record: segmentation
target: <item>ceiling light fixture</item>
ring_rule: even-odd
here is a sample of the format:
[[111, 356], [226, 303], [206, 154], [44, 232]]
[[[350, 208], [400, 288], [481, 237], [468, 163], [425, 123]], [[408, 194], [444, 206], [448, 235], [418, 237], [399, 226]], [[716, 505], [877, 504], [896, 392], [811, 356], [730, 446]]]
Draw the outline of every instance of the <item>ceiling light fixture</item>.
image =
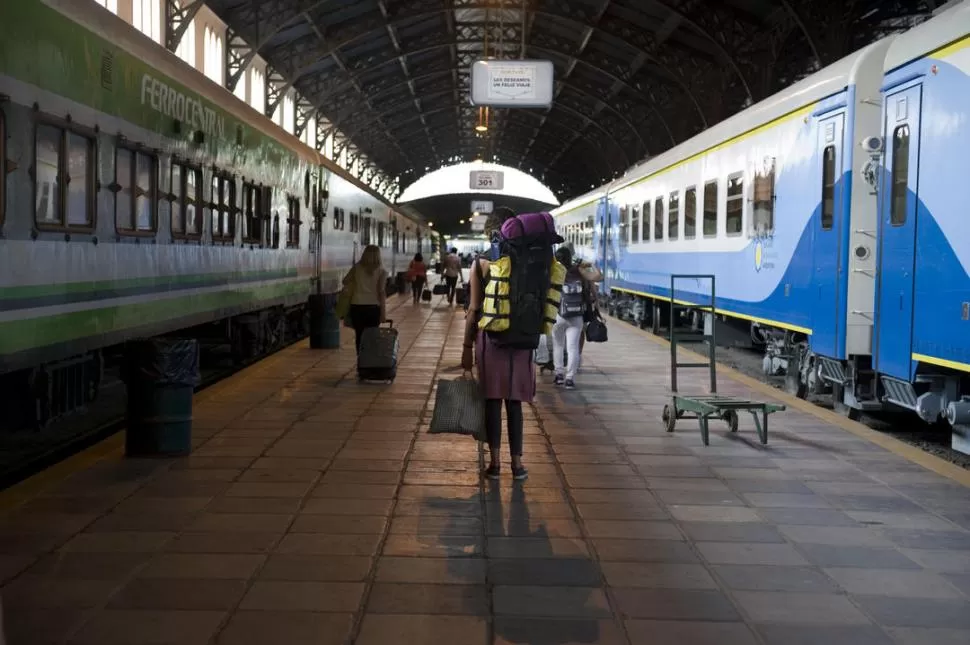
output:
[[488, 131], [489, 112], [489, 108], [487, 106], [479, 107], [479, 112], [478, 123], [474, 129], [479, 132], [484, 132]]

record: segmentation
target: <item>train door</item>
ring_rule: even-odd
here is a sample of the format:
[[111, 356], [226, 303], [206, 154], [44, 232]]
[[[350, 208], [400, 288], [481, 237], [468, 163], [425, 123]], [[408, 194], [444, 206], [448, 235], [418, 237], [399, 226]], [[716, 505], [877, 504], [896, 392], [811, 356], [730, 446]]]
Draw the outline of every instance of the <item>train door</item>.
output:
[[814, 270], [812, 286], [816, 292], [816, 302], [812, 308], [813, 316], [811, 346], [815, 353], [830, 357], [839, 357], [839, 331], [844, 326], [841, 306], [843, 281], [841, 277], [844, 270], [842, 258], [843, 220], [845, 214], [845, 199], [846, 183], [843, 179], [844, 135], [845, 113], [841, 113], [819, 120], [818, 149], [821, 166], [820, 180], [821, 196], [820, 216], [814, 224], [813, 264]]
[[885, 169], [880, 199], [879, 244], [879, 272], [876, 315], [876, 368], [881, 373], [908, 381], [912, 372], [912, 325], [913, 321], [917, 209], [921, 87], [917, 85], [887, 95], [884, 104]]
[[605, 292], [609, 294], [615, 271], [615, 259], [613, 251], [614, 236], [613, 229], [613, 215], [611, 205], [611, 200], [603, 198], [597, 205], [597, 218], [601, 227], [601, 245], [600, 254], [602, 266], [601, 271], [604, 277], [604, 284]]

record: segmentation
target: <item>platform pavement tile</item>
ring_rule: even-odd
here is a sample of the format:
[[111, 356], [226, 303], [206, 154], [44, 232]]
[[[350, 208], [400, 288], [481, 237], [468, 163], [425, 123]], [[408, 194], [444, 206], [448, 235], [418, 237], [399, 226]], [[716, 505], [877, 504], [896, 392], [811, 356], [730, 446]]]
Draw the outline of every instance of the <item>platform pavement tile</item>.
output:
[[61, 645], [66, 642], [69, 635], [75, 632], [93, 612], [89, 610], [75, 609], [54, 609], [20, 608], [16, 612], [10, 611], [6, 612], [4, 617], [5, 635], [10, 645]]
[[136, 574], [138, 578], [205, 579], [232, 579], [245, 580], [251, 578], [265, 560], [265, 556], [256, 554], [230, 554], [162, 553], [151, 558]]
[[265, 645], [271, 643], [285, 643], [289, 645], [342, 645], [349, 636], [353, 622], [352, 614], [319, 613], [295, 611], [237, 611], [231, 618], [217, 640], [218, 645]]
[[593, 538], [646, 539], [675, 540], [685, 540], [684, 536], [675, 525], [669, 522], [657, 521], [631, 521], [609, 520], [587, 520], [585, 524], [588, 535]]
[[301, 512], [305, 513], [331, 515], [360, 515], [383, 516], [389, 515], [394, 504], [393, 500], [377, 499], [366, 499], [311, 498], [306, 500]]
[[3, 516], [4, 531], [15, 531], [21, 533], [59, 535], [67, 536], [75, 534], [98, 520], [98, 514], [92, 513], [75, 513], [23, 510], [18, 510]]
[[961, 527], [948, 520], [929, 513], [894, 513], [874, 511], [845, 511], [847, 515], [862, 524], [875, 528], [909, 529], [913, 530], [940, 531], [954, 530], [956, 528], [963, 528], [969, 530], [965, 527]]
[[676, 563], [698, 563], [698, 558], [687, 543], [673, 540], [644, 540], [622, 539], [607, 539], [600, 538], [591, 540], [599, 558], [603, 562], [653, 562]]
[[494, 645], [509, 645], [527, 643], [544, 643], [559, 645], [629, 645], [622, 629], [614, 621], [592, 618], [588, 619], [576, 618], [545, 618], [501, 616], [493, 620]]
[[399, 500], [393, 508], [394, 517], [409, 516], [426, 516], [483, 517], [483, 508], [480, 499], [432, 499], [419, 500]]
[[345, 499], [349, 498], [362, 499], [375, 499], [384, 500], [393, 499], [396, 495], [399, 487], [396, 483], [390, 484], [345, 484], [323, 483], [314, 487], [310, 493], [313, 498], [326, 498]]
[[468, 585], [406, 583], [376, 582], [371, 590], [365, 610], [367, 614], [441, 614], [487, 616], [489, 612], [487, 593], [485, 586]]
[[334, 471], [377, 472], [394, 472], [399, 473], [404, 470], [404, 463], [403, 459], [379, 459], [366, 456], [358, 459], [349, 458], [339, 455], [331, 462], [329, 470]]
[[807, 544], [799, 544], [799, 549], [811, 563], [817, 566], [824, 567], [851, 567], [875, 569], [919, 569], [919, 565], [896, 549], [879, 547]]
[[970, 551], [970, 531], [958, 530], [927, 530], [886, 528], [879, 531], [886, 537], [899, 547], [943, 550], [954, 551]]
[[904, 598], [868, 595], [853, 595], [852, 599], [881, 625], [891, 627], [928, 627], [970, 630], [970, 601], [963, 599], [946, 599]]
[[390, 535], [416, 535], [425, 537], [444, 536], [481, 536], [483, 529], [483, 523], [481, 517], [461, 515], [401, 515], [394, 517], [390, 529]]
[[712, 571], [727, 588], [735, 590], [748, 591], [796, 592], [835, 594], [841, 592], [837, 584], [831, 579], [818, 570], [807, 566], [782, 566], [766, 565], [733, 564], [712, 566]]
[[175, 532], [155, 532], [120, 531], [116, 532], [96, 532], [80, 533], [76, 535], [62, 546], [60, 550], [74, 552], [117, 553], [150, 553], [158, 551], [166, 547], [175, 536]]
[[302, 483], [313, 482], [320, 477], [320, 471], [316, 469], [305, 469], [289, 468], [285, 469], [273, 468], [252, 468], [242, 473], [237, 480], [241, 482], [264, 483]]
[[282, 533], [287, 530], [292, 520], [292, 516], [285, 514], [230, 513], [201, 513], [184, 529], [188, 532], [204, 533], [209, 532], [243, 532]]
[[247, 532], [243, 533], [233, 532], [209, 532], [205, 533], [182, 533], [165, 545], [165, 552], [181, 553], [268, 553], [280, 538], [280, 532]]
[[650, 589], [614, 588], [612, 591], [623, 617], [680, 621], [739, 621], [740, 617], [728, 598], [718, 590], [679, 589]]
[[389, 643], [448, 643], [448, 645], [488, 645], [488, 625], [483, 617], [435, 615], [395, 615], [366, 613], [362, 622], [359, 635], [355, 641], [356, 645], [385, 645]]
[[670, 490], [654, 490], [654, 494], [661, 502], [670, 505], [729, 506], [745, 506], [744, 501], [733, 493], [725, 491]]
[[24, 567], [26, 574], [57, 579], [112, 580], [120, 580], [128, 577], [146, 563], [151, 556], [147, 553], [82, 553], [58, 551], [35, 560], [31, 558]]
[[925, 628], [917, 627], [900, 627], [887, 630], [893, 636], [895, 645], [966, 645], [970, 640], [970, 629]]
[[245, 591], [246, 583], [245, 579], [167, 578], [137, 578], [130, 581], [113, 596], [107, 606], [112, 609], [196, 610], [229, 610], [235, 607]]
[[823, 626], [846, 625], [868, 625], [871, 621], [844, 596], [835, 594], [764, 591], [737, 591], [732, 595], [754, 624], [790, 624]]
[[824, 526], [839, 527], [859, 527], [859, 523], [841, 511], [833, 509], [797, 508], [762, 508], [757, 510], [765, 521], [778, 525]]
[[894, 645], [894, 641], [882, 630], [875, 626], [818, 626], [796, 625], [760, 625], [757, 629], [766, 645]]
[[341, 470], [328, 470], [323, 474], [320, 483], [331, 484], [398, 484], [402, 476], [399, 472], [361, 471]]
[[383, 556], [457, 558], [476, 557], [481, 557], [484, 550], [484, 539], [480, 536], [422, 536], [397, 534], [388, 536], [381, 551]]
[[488, 563], [488, 579], [490, 584], [499, 585], [556, 586], [599, 587], [603, 579], [599, 564], [588, 558], [559, 557], [561, 558], [489, 558]]
[[666, 563], [661, 562], [602, 562], [599, 566], [609, 585], [615, 588], [693, 589], [718, 589], [717, 584], [705, 566], [698, 564]]
[[753, 508], [729, 506], [671, 505], [667, 508], [673, 517], [682, 522], [763, 522], [762, 516]]
[[160, 644], [207, 645], [218, 629], [224, 615], [223, 611], [169, 611], [147, 610], [105, 610], [96, 613], [69, 641], [70, 645], [156, 645]]
[[524, 537], [487, 537], [487, 544], [489, 558], [583, 558], [588, 557], [589, 553], [587, 545], [582, 539], [574, 538]]
[[748, 504], [758, 508], [787, 508], [791, 509], [814, 508], [831, 508], [830, 504], [823, 497], [813, 494], [771, 493], [742, 493], [743, 497]]
[[[573, 509], [569, 504], [558, 502], [503, 503], [498, 501], [490, 501], [484, 506], [487, 518], [491, 521], [496, 518], [500, 518], [506, 524], [512, 521], [528, 518], [530, 522], [535, 521], [564, 520], [574, 520], [576, 515]], [[396, 510], [401, 508], [400, 504]]]
[[952, 585], [959, 590], [970, 600], [970, 573], [949, 573], [942, 576]]
[[568, 488], [568, 494], [574, 502], [581, 504], [604, 504], [608, 503], [619, 504], [629, 504], [633, 505], [659, 507], [655, 493], [644, 489], [609, 489], [587, 488]]
[[220, 497], [215, 499], [205, 508], [205, 512], [209, 514], [227, 513], [232, 514], [263, 514], [292, 515], [300, 509], [301, 499], [293, 497], [285, 498], [262, 497], [258, 498], [240, 497]]
[[841, 546], [893, 547], [893, 543], [877, 531], [864, 526], [855, 527], [798, 525], [779, 525], [778, 528], [791, 542], [800, 543]]
[[649, 475], [645, 478], [648, 489], [654, 491], [667, 490], [701, 491], [716, 492], [729, 491], [728, 484], [718, 479], [710, 478], [670, 478], [654, 477]]
[[275, 580], [336, 582], [363, 582], [368, 576], [374, 561], [370, 556], [283, 554], [271, 554], [256, 576], [261, 579]]
[[326, 470], [333, 460], [329, 457], [315, 457], [302, 456], [298, 457], [261, 457], [252, 462], [249, 471], [256, 470], [268, 469], [275, 470], [308, 470], [321, 471]]
[[576, 505], [581, 517], [585, 520], [668, 520], [668, 513], [654, 502], [639, 504], [607, 503], [580, 503]]
[[224, 493], [232, 484], [228, 482], [218, 481], [198, 481], [168, 482], [160, 480], [151, 482], [139, 489], [138, 494], [147, 497], [171, 498], [186, 497], [190, 498], [213, 497]]
[[723, 542], [778, 543], [785, 542], [784, 538], [774, 525], [762, 522], [681, 522], [680, 527], [693, 542]]
[[905, 598], [960, 599], [966, 600], [955, 586], [942, 576], [929, 571], [884, 569], [836, 568], [825, 568], [825, 573], [833, 579], [850, 594], [863, 595], [886, 596]]
[[365, 590], [365, 584], [361, 582], [336, 582], [276, 580], [259, 579], [253, 582], [238, 606], [243, 610], [286, 611], [310, 611], [344, 613], [350, 613], [358, 610]]
[[378, 582], [393, 583], [405, 583], [463, 585], [486, 585], [486, 560], [479, 558], [460, 558], [456, 559], [409, 557], [381, 557], [377, 566], [375, 578]]
[[44, 575], [35, 575], [28, 572], [18, 577], [4, 586], [2, 592], [4, 605], [8, 612], [15, 613], [22, 609], [86, 609], [101, 606], [117, 588], [119, 584], [117, 580], [68, 578]]
[[808, 566], [809, 562], [790, 545], [786, 544], [730, 542], [697, 542], [695, 546], [703, 558], [712, 564], [746, 565], [801, 566]]
[[492, 608], [497, 616], [510, 615], [534, 617], [587, 618], [605, 618], [613, 616], [604, 590], [597, 587], [532, 586], [497, 585], [492, 588]]
[[624, 623], [632, 645], [650, 645], [669, 644], [696, 645], [755, 645], [758, 641], [746, 625], [739, 622], [705, 622], [659, 620], [628, 620]]
[[905, 512], [913, 513], [924, 512], [921, 506], [899, 495], [890, 496], [880, 495], [856, 495], [850, 494], [838, 495], [831, 494], [825, 496], [830, 505], [843, 510], [893, 512]]

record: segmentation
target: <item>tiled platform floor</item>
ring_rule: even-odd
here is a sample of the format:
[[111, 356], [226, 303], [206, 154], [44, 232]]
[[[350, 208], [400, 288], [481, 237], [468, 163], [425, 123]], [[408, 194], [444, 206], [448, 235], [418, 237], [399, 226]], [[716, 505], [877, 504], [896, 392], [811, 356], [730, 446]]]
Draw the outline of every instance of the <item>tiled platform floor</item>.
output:
[[[970, 642], [970, 500], [967, 489], [802, 412], [776, 414], [769, 446], [759, 446], [747, 418], [734, 438], [716, 423], [709, 448], [687, 422], [672, 436], [663, 431], [659, 418], [667, 380], [667, 350], [616, 322], [608, 345], [588, 347], [576, 392], [558, 392], [545, 382], [527, 420], [528, 483], [483, 485], [478, 474], [481, 454], [470, 439], [426, 435], [436, 378], [458, 375], [461, 315], [408, 304], [398, 307], [404, 354], [393, 386], [358, 385], [352, 377], [352, 351], [312, 352], [303, 345], [283, 352], [202, 395], [196, 407], [197, 449], [192, 457], [178, 460], [128, 460], [112, 455], [10, 511], [0, 526], [0, 571], [10, 644], [247, 644], [470, 645], [500, 644], [773, 645], [965, 645]], [[744, 386], [722, 377], [722, 390], [744, 394]]]

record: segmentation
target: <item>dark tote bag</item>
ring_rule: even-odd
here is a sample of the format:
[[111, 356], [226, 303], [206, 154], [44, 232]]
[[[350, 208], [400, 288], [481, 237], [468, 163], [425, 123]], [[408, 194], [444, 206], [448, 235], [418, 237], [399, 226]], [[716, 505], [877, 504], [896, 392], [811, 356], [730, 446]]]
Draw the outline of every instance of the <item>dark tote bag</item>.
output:
[[429, 430], [429, 434], [454, 434], [470, 436], [480, 441], [485, 441], [484, 425], [484, 401], [477, 382], [469, 377], [454, 380], [439, 380], [437, 388], [433, 414]]
[[586, 329], [586, 341], [592, 343], [603, 343], [607, 342], [608, 338], [607, 328], [598, 311], [593, 313], [592, 318], [588, 323]]

